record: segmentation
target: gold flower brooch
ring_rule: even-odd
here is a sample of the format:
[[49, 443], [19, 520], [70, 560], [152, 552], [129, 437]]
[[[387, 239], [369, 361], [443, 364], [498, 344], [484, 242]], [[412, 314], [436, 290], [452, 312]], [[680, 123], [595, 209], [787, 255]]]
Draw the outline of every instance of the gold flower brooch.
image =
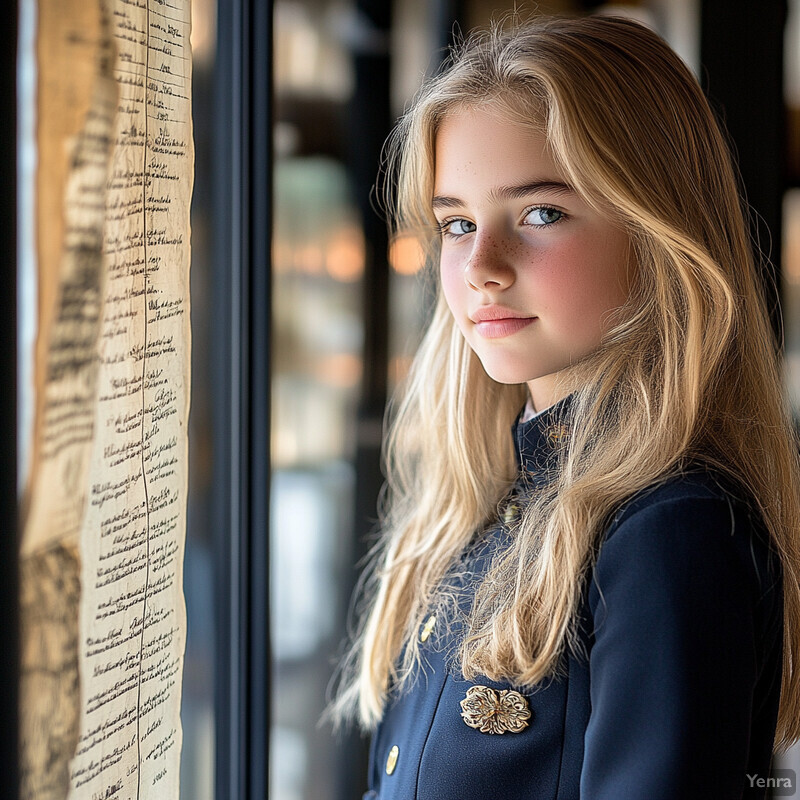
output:
[[462, 719], [467, 725], [484, 733], [495, 734], [502, 734], [506, 732], [519, 733], [528, 726], [531, 715], [527, 699], [515, 690], [502, 690], [496, 691], [486, 686], [476, 685], [469, 688], [464, 699], [460, 701]]

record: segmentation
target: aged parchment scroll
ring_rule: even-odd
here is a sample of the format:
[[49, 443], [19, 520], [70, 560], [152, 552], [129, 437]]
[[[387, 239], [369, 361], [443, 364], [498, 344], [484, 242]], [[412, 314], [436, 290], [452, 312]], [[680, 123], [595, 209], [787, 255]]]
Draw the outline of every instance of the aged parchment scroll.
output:
[[182, 577], [187, 481], [187, 422], [189, 407], [189, 214], [193, 169], [189, 0], [38, 0], [38, 103], [37, 252], [40, 290], [36, 375], [37, 409], [22, 545], [23, 666], [22, 685], [22, 797], [35, 799], [178, 798], [181, 739], [180, 696], [186, 624]]

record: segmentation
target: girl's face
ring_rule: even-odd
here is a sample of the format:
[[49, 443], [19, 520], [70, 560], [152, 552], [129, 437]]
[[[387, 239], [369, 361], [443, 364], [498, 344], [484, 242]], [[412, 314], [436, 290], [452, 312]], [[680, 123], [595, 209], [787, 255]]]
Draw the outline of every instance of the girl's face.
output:
[[433, 210], [441, 229], [441, 278], [446, 301], [463, 335], [493, 379], [502, 383], [527, 383], [537, 411], [559, 400], [555, 387], [557, 374], [596, 350], [628, 293], [629, 239], [613, 219], [593, 210], [569, 185], [550, 155], [545, 138], [491, 105], [452, 113], [443, 120], [436, 138]]

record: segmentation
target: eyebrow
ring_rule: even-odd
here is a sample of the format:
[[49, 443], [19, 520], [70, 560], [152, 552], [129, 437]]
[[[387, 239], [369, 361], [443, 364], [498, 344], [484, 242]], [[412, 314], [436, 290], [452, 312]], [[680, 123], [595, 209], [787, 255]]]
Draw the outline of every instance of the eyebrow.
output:
[[[503, 186], [492, 190], [490, 196], [492, 200], [509, 199], [520, 199], [541, 192], [548, 192], [558, 194], [574, 194], [575, 190], [565, 182], [549, 180], [540, 180], [517, 185]], [[437, 195], [432, 198], [432, 208], [448, 208], [463, 207], [463, 201], [455, 197]]]

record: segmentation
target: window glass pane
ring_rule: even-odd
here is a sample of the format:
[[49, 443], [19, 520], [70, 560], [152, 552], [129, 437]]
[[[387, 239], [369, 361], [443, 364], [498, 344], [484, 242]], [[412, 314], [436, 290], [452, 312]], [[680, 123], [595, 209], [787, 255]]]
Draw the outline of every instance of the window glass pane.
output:
[[183, 731], [180, 794], [187, 800], [211, 800], [214, 796], [214, 686], [215, 620], [214, 593], [208, 589], [214, 585], [211, 523], [212, 455], [212, 392], [210, 324], [213, 240], [211, 178], [212, 173], [211, 152], [213, 120], [212, 93], [216, 28], [216, 0], [192, 0], [193, 112], [195, 147], [195, 179], [191, 216], [192, 238], [191, 291], [192, 336], [192, 392], [189, 425], [189, 491], [184, 576], [184, 590], [187, 609], [187, 635], [181, 712]]
[[335, 654], [341, 641], [349, 591], [352, 584], [355, 430], [363, 346], [362, 281], [365, 264], [364, 234], [345, 161], [346, 148], [342, 133], [353, 81], [350, 58], [338, 33], [349, 18], [346, 4], [324, 2], [280, 2], [275, 5], [276, 153], [274, 168], [273, 287], [272, 464], [270, 547], [271, 613], [273, 664], [270, 797], [279, 800], [337, 798], [336, 755], [329, 728], [319, 728]]
[[333, 756], [329, 731], [317, 728], [331, 671], [331, 655], [340, 640], [346, 599], [341, 590], [349, 581], [343, 573], [351, 559], [354, 475], [352, 465], [356, 399], [361, 370], [360, 282], [364, 263], [364, 240], [350, 201], [347, 175], [342, 165], [328, 156], [279, 158], [275, 166], [276, 203], [273, 262], [273, 469], [271, 495], [271, 604], [273, 659], [273, 718], [271, 768], [271, 796], [278, 800], [333, 797]]

